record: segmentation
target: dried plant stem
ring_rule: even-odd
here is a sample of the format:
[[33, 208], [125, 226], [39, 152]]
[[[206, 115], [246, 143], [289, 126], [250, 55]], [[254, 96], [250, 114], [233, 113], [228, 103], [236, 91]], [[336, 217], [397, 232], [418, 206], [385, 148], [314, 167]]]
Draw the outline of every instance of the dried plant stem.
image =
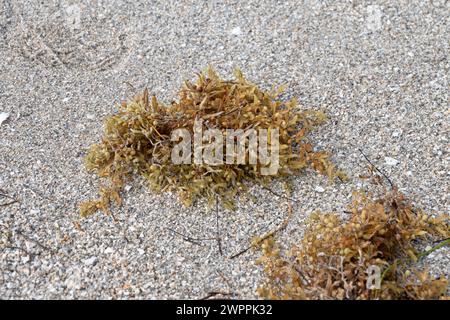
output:
[[358, 150], [363, 156], [370, 165], [378, 172], [384, 177], [385, 177], [389, 184], [390, 184], [392, 190], [394, 187], [394, 185], [390, 178], [382, 171], [375, 166], [370, 160], [363, 152], [361, 149], [358, 149]]
[[425, 251], [420, 254], [419, 253], [418, 259], [420, 259], [443, 247], [449, 245], [450, 245], [450, 238], [443, 240], [438, 243], [438, 244], [434, 246], [430, 249]]
[[273, 236], [277, 233], [285, 229], [287, 226], [292, 216], [293, 210], [292, 211], [292, 206], [289, 202], [288, 205], [288, 214], [286, 218], [285, 218], [280, 226], [273, 230], [269, 232], [258, 240], [256, 243], [249, 246], [235, 254], [229, 257], [229, 259], [234, 259], [240, 256], [248, 251], [256, 245], [260, 244], [265, 240]]
[[212, 238], [194, 238], [181, 233], [175, 230], [170, 228], [165, 228], [169, 231], [177, 235], [182, 237], [184, 241], [185, 241], [198, 245], [200, 245], [199, 242], [206, 241], [217, 241], [217, 239], [216, 237]]

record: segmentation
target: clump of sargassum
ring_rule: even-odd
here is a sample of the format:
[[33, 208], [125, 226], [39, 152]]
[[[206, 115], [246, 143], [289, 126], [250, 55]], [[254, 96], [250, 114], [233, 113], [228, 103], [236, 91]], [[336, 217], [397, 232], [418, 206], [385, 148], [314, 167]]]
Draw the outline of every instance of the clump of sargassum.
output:
[[[100, 177], [107, 178], [107, 183], [100, 187], [100, 199], [81, 203], [81, 216], [86, 216], [98, 210], [102, 210], [108, 213], [111, 203], [121, 204], [120, 191], [126, 181], [136, 174], [145, 177], [154, 191], [173, 191], [177, 193], [184, 204], [189, 206], [197, 197], [206, 197], [211, 204], [217, 196], [221, 198], [224, 208], [233, 209], [233, 199], [237, 193], [246, 189], [246, 181], [267, 184], [271, 179], [282, 176], [289, 176], [310, 167], [332, 178], [344, 178], [343, 173], [336, 169], [330, 161], [327, 152], [315, 151], [306, 136], [313, 128], [325, 120], [324, 112], [301, 109], [295, 99], [283, 102], [278, 98], [283, 90], [279, 89], [268, 92], [247, 81], [238, 69], [235, 73], [235, 80], [222, 80], [211, 67], [205, 73], [199, 74], [197, 83], [185, 82], [179, 94], [179, 101], [165, 106], [154, 96], [150, 98], [147, 90], [129, 102], [122, 102], [118, 113], [106, 119], [104, 135], [101, 142], [92, 146], [86, 158], [86, 168], [97, 171]], [[195, 119], [203, 119], [203, 127], [218, 129], [225, 135], [227, 129], [264, 129], [275, 128], [279, 130], [279, 169], [276, 176], [263, 176], [260, 172], [261, 164], [227, 164], [212, 166], [205, 164], [173, 164], [171, 160], [171, 150], [176, 142], [171, 141], [171, 133], [176, 129], [185, 128], [193, 135]]]
[[[258, 292], [261, 297], [272, 299], [449, 299], [445, 296], [448, 286], [448, 280], [443, 276], [437, 279], [431, 277], [426, 269], [414, 267], [414, 263], [433, 251], [450, 243], [449, 215], [430, 216], [412, 206], [394, 186], [391, 190], [385, 190], [376, 196], [363, 191], [354, 192], [354, 199], [348, 209], [349, 219], [342, 219], [338, 214], [313, 214], [310, 224], [299, 244], [283, 254], [273, 238], [266, 239], [261, 245], [263, 253], [258, 262], [263, 265], [266, 277]], [[418, 242], [425, 239], [436, 240], [438, 244], [419, 253], [417, 246]], [[372, 287], [376, 285], [373, 266], [379, 270], [380, 280], [378, 287]]]

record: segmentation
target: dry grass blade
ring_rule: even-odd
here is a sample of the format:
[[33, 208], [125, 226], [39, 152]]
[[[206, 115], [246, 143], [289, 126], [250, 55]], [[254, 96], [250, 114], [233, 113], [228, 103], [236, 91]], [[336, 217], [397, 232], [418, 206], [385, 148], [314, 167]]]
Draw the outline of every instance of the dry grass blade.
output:
[[10, 201], [5, 203], [0, 203], [0, 206], [7, 206], [13, 204], [20, 201], [17, 199], [7, 194], [4, 190], [0, 189], [0, 196], [7, 199], [10, 199]]

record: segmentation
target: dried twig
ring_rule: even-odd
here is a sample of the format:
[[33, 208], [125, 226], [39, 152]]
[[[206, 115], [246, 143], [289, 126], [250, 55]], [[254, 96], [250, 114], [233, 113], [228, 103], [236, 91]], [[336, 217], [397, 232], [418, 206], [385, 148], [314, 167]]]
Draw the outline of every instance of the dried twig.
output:
[[386, 179], [389, 183], [391, 187], [391, 189], [394, 189], [394, 185], [390, 178], [383, 172], [374, 165], [370, 160], [363, 152], [361, 149], [358, 149], [358, 150], [363, 156], [370, 165], [378, 172], [384, 177], [386, 178]]
[[200, 244], [199, 242], [204, 241], [217, 241], [217, 239], [216, 237], [212, 238], [194, 238], [183, 234], [173, 229], [169, 228], [166, 227], [166, 229], [177, 235], [181, 236], [185, 242], [186, 241], [197, 245], [201, 245]]
[[293, 264], [291, 264], [291, 266], [301, 277], [306, 284], [310, 284], [310, 282], [306, 276], [304, 274], [298, 267]]
[[295, 202], [300, 202], [300, 200], [294, 199], [280, 194], [274, 191], [268, 187], [264, 186], [262, 186], [263, 189], [268, 191], [274, 195], [280, 198], [281, 198]]
[[[293, 213], [292, 206], [289, 202], [288, 204], [288, 215], [279, 227], [271, 231], [265, 235], [256, 242], [256, 244], [260, 244], [261, 243], [265, 240], [273, 236], [277, 233], [283, 230], [287, 227], [289, 221]], [[229, 257], [229, 259], [233, 259], [240, 256], [248, 251], [253, 247], [254, 247], [254, 243], [246, 248], [235, 254]]]
[[124, 81], [123, 83], [127, 85], [135, 92], [137, 91], [135, 87], [128, 81]]
[[217, 196], [216, 198], [216, 238], [220, 255], [223, 256], [222, 245], [221, 239], [220, 237], [219, 220], [219, 200]]
[[54, 253], [54, 250], [44, 245], [40, 242], [39, 241], [32, 238], [22, 232], [22, 231], [19, 230], [15, 232], [24, 238], [29, 241], [34, 243], [42, 249], [43, 249], [50, 252]]
[[217, 270], [217, 272], [226, 285], [230, 290], [231, 286], [231, 285], [229, 281], [225, 276], [220, 270]]
[[15, 199], [11, 201], [3, 204], [0, 204], [0, 206], [7, 206], [15, 203], [19, 201]]
[[236, 294], [229, 292], [215, 291], [211, 291], [213, 292], [208, 292], [207, 295], [199, 299], [200, 300], [207, 300], [218, 295], [229, 297], [230, 297]]
[[0, 189], [0, 196], [1, 196], [5, 198], [11, 199], [12, 201], [6, 203], [0, 204], [0, 206], [7, 206], [12, 204], [18, 202], [18, 199], [15, 198], [7, 194], [4, 190]]
[[15, 246], [6, 246], [5, 249], [15, 250], [19, 250], [23, 252], [31, 257], [35, 256], [33, 254], [29, 252], [25, 249], [21, 247]]

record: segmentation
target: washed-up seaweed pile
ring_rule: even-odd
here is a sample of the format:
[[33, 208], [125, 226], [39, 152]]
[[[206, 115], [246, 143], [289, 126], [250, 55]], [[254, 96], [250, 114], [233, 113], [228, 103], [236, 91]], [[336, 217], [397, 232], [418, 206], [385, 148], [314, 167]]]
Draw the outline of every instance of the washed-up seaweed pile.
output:
[[[247, 182], [266, 184], [275, 178], [297, 174], [309, 167], [333, 179], [345, 177], [329, 160], [329, 154], [323, 151], [316, 151], [307, 138], [308, 133], [325, 120], [323, 112], [300, 108], [295, 99], [283, 101], [279, 98], [283, 90], [264, 91], [245, 79], [240, 70], [235, 71], [235, 80], [222, 80], [211, 67], [206, 72], [199, 74], [196, 83], [186, 81], [179, 92], [179, 101], [166, 105], [160, 102], [146, 90], [131, 101], [122, 103], [117, 114], [111, 116], [106, 119], [104, 134], [100, 143], [93, 145], [86, 156], [86, 167], [98, 173], [102, 180], [99, 199], [81, 203], [81, 215], [86, 216], [100, 210], [107, 212], [113, 202], [121, 204], [120, 192], [126, 182], [136, 175], [143, 176], [154, 191], [161, 192], [173, 191], [177, 193], [184, 204], [189, 205], [199, 197], [206, 197], [211, 204], [219, 196], [225, 208], [233, 209], [233, 200], [238, 193], [247, 190]], [[246, 152], [246, 161], [242, 163], [211, 165], [205, 163], [175, 164], [171, 158], [172, 151], [177, 142], [170, 138], [175, 129], [187, 129], [193, 136], [195, 121], [201, 120], [203, 129], [218, 129], [225, 136], [228, 130], [277, 129], [279, 145], [279, 168], [275, 175], [261, 175], [261, 168], [265, 166], [259, 162], [255, 164], [248, 161], [248, 146]]]
[[[299, 244], [283, 254], [273, 238], [265, 240], [262, 245], [263, 254], [258, 260], [264, 267], [266, 277], [258, 292], [260, 296], [270, 299], [435, 299], [444, 298], [449, 283], [444, 275], [437, 279], [430, 276], [426, 269], [416, 267], [415, 263], [428, 254], [450, 243], [450, 228], [448, 215], [433, 217], [413, 207], [395, 187], [391, 190], [385, 191], [377, 196], [361, 191], [356, 192], [347, 212], [349, 219], [343, 219], [336, 213], [322, 214], [318, 213], [313, 215], [309, 226]], [[438, 243], [422, 252], [417, 247], [421, 243]]]

